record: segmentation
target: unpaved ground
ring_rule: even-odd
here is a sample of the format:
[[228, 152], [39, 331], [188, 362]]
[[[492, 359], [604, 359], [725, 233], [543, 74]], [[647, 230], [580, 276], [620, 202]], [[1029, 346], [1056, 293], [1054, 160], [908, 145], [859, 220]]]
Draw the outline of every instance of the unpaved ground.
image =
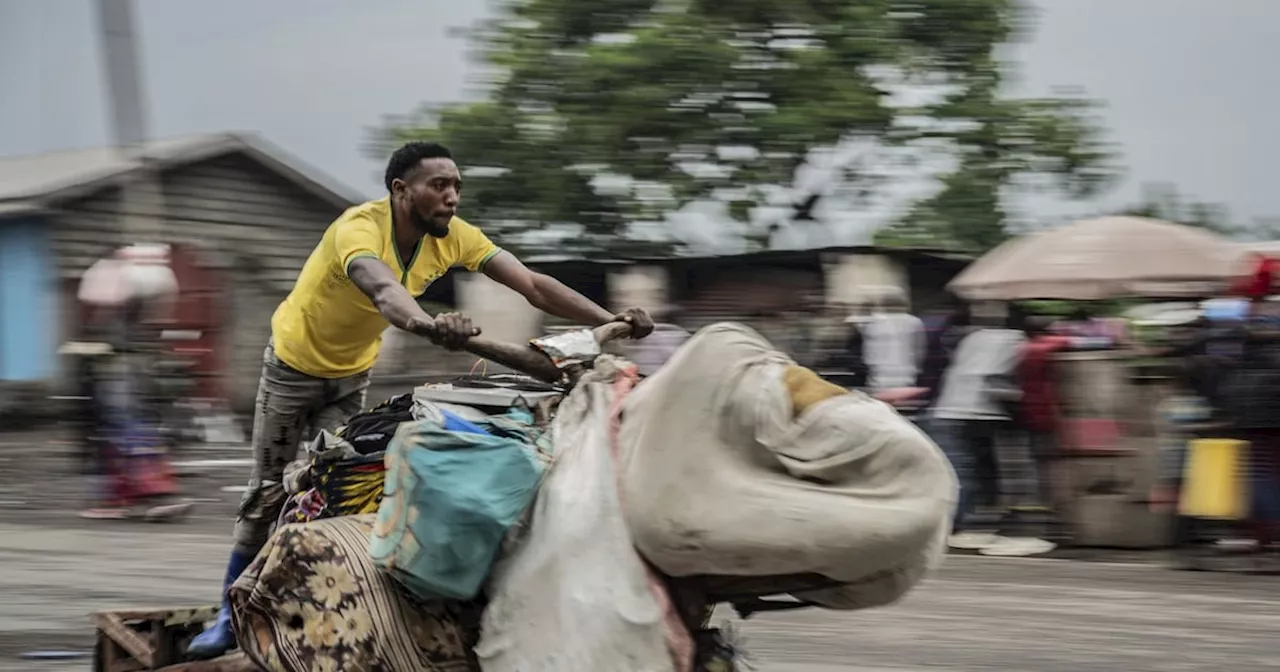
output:
[[[952, 557], [943, 572], [894, 608], [851, 614], [808, 612], [757, 617], [741, 626], [742, 641], [761, 671], [832, 672], [839, 670], [897, 672], [1005, 670], [1166, 672], [1229, 669], [1235, 672], [1275, 670], [1274, 632], [1280, 631], [1280, 581], [1272, 578], [1177, 573], [1153, 567], [1049, 560], [996, 560], [973, 557]], [[170, 606], [207, 602], [216, 593], [227, 543], [221, 535], [189, 534], [176, 529], [111, 525], [104, 529], [45, 529], [0, 523], [0, 670], [60, 671], [85, 669], [88, 661], [40, 663], [18, 659], [22, 652], [42, 648], [87, 649], [91, 640], [87, 612], [122, 606]]]
[[[1280, 631], [1280, 578], [1175, 572], [1150, 564], [952, 557], [942, 572], [894, 608], [850, 614], [811, 611], [759, 616], [740, 626], [742, 642], [761, 672], [898, 672], [1008, 670], [1165, 672], [1228, 669], [1237, 672], [1276, 670], [1275, 633]], [[51, 663], [21, 659], [21, 653], [49, 648], [88, 651], [92, 632], [86, 616], [90, 611], [126, 606], [176, 606], [211, 602], [216, 594], [228, 545], [229, 522], [238, 494], [219, 489], [242, 482], [245, 468], [234, 463], [200, 467], [197, 460], [244, 460], [244, 449], [190, 451], [178, 457], [189, 493], [202, 500], [193, 519], [182, 525], [80, 521], [72, 512], [84, 487], [82, 478], [72, 474], [58, 444], [46, 447], [39, 460], [0, 438], [0, 443], [0, 552], [0, 670], [55, 672], [88, 669], [88, 659]], [[23, 447], [38, 443], [23, 437]]]

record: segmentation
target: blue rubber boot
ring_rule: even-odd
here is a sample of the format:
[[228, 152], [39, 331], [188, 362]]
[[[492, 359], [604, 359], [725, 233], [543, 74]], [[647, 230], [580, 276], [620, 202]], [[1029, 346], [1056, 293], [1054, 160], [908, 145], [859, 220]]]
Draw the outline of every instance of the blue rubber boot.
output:
[[227, 590], [250, 563], [255, 556], [235, 550], [230, 557], [223, 586], [223, 600], [214, 625], [193, 639], [187, 650], [187, 658], [193, 660], [208, 660], [224, 655], [236, 646], [236, 641], [232, 628], [229, 602], [227, 598]]

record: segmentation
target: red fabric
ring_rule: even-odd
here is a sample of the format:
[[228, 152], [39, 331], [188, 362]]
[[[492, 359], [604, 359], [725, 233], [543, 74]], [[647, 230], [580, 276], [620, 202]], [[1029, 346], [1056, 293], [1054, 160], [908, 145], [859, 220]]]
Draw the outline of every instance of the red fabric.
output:
[[1280, 260], [1257, 255], [1254, 261], [1254, 267], [1250, 274], [1237, 280], [1232, 286], [1232, 293], [1239, 296], [1255, 300], [1259, 300], [1265, 298], [1273, 293], [1274, 282], [1280, 274]]
[[1059, 403], [1056, 378], [1052, 358], [1053, 354], [1066, 348], [1070, 341], [1066, 336], [1041, 335], [1033, 338], [1023, 346], [1019, 375], [1023, 397], [1021, 405], [1023, 425], [1026, 429], [1038, 432], [1052, 432], [1056, 430], [1059, 422]]
[[179, 490], [176, 478], [165, 455], [152, 453], [128, 454], [112, 446], [105, 448], [108, 452], [106, 463], [111, 500], [117, 506], [128, 506], [147, 498], [177, 494]]

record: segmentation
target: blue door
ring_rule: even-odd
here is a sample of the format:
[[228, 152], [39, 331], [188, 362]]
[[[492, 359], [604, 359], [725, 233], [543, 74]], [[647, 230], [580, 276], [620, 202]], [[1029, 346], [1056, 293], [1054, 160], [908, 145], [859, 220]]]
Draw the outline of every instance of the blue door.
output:
[[39, 217], [0, 219], [0, 381], [39, 381], [53, 378], [56, 371], [56, 353], [59, 330], [56, 307], [58, 273], [52, 250], [47, 222]]

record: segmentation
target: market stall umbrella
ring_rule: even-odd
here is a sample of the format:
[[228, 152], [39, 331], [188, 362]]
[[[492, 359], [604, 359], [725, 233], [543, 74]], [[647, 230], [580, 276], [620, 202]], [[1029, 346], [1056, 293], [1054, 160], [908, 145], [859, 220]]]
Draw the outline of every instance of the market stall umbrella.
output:
[[1097, 300], [1125, 296], [1162, 297], [1196, 297], [1214, 294], [1227, 282], [1242, 272], [1240, 248], [1223, 238], [1205, 230], [1148, 218], [1117, 216], [1082, 221], [1010, 240], [968, 266], [947, 287], [965, 299], [1004, 301], [1038, 299]]

